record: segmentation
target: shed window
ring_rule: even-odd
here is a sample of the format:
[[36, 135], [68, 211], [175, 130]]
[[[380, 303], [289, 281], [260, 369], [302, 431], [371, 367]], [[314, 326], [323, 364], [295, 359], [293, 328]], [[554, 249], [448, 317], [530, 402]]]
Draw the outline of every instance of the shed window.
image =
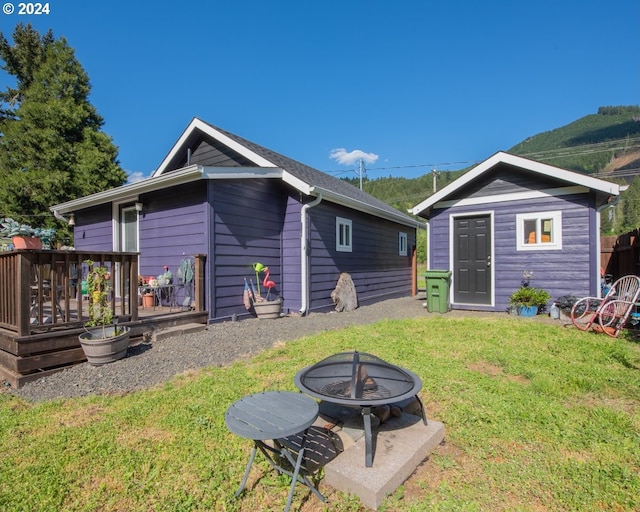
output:
[[407, 233], [403, 232], [399, 232], [398, 243], [399, 256], [406, 256], [408, 253], [407, 244], [408, 246], [407, 239]]
[[562, 216], [560, 211], [554, 212], [542, 212], [519, 214], [516, 217], [517, 250], [557, 250], [562, 249]]
[[352, 252], [352, 221], [349, 219], [338, 217], [336, 217], [336, 250], [343, 252]]

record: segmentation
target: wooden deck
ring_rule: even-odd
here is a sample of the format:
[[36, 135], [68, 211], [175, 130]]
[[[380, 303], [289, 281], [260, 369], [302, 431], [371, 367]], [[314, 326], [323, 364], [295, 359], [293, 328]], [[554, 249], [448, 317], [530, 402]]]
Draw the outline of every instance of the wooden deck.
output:
[[90, 259], [112, 269], [112, 291], [110, 299], [117, 323], [131, 327], [131, 342], [135, 343], [154, 331], [188, 323], [207, 323], [208, 315], [203, 303], [202, 284], [204, 280], [202, 258], [196, 257], [196, 275], [185, 306], [184, 287], [176, 286], [175, 291], [183, 294], [172, 301], [146, 308], [142, 307], [138, 287], [138, 253], [92, 253], [72, 251], [42, 251], [22, 250], [0, 253], [0, 381], [16, 387], [86, 360], [77, 336], [83, 332], [89, 304], [88, 298], [82, 295], [82, 277], [86, 272], [85, 260]]

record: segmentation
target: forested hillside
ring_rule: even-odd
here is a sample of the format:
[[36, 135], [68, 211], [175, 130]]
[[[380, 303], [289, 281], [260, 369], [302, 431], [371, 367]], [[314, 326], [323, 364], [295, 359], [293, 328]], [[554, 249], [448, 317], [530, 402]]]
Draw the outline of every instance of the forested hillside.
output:
[[[629, 191], [624, 194], [621, 203], [611, 215], [603, 216], [603, 232], [608, 234], [623, 233], [640, 226], [640, 198], [640, 181], [636, 177], [640, 172], [640, 106], [606, 106], [599, 108], [597, 113], [588, 115], [562, 127], [530, 137], [513, 147], [508, 152], [561, 167], [630, 186]], [[434, 189], [434, 177], [432, 172], [414, 179], [389, 177], [363, 181], [363, 190], [405, 212], [432, 194]], [[451, 172], [438, 172], [436, 186], [439, 190], [468, 170], [469, 168]], [[359, 187], [359, 180], [350, 178], [346, 180]]]

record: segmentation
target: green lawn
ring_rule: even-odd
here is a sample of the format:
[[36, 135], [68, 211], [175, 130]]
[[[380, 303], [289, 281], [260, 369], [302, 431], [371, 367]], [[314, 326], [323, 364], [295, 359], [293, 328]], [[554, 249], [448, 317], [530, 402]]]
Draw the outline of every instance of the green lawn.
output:
[[[422, 397], [428, 417], [445, 423], [446, 443], [378, 510], [395, 511], [449, 510], [532, 511], [632, 511], [640, 508], [640, 345], [631, 337], [615, 339], [533, 319], [506, 317], [479, 319], [437, 315], [414, 320], [392, 321], [334, 331], [288, 343], [230, 367], [212, 368], [183, 375], [159, 388], [118, 396], [85, 398], [34, 404], [0, 393], [0, 511], [240, 511], [283, 510], [289, 482], [275, 475], [264, 462], [254, 466], [245, 494], [238, 500], [233, 499], [250, 451], [250, 443], [227, 432], [223, 413], [234, 400], [253, 392], [278, 389], [294, 390], [293, 377], [297, 370], [336, 352], [355, 349], [373, 354], [416, 373], [423, 379]], [[330, 500], [325, 507], [302, 486], [297, 487], [292, 506], [307, 511], [361, 511], [358, 500], [321, 485], [321, 490]]]

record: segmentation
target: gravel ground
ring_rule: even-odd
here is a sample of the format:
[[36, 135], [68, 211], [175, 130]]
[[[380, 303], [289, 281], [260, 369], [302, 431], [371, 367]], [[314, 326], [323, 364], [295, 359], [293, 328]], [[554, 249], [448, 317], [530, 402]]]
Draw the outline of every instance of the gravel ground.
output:
[[[382, 301], [375, 304], [363, 306], [351, 312], [312, 313], [305, 317], [293, 315], [271, 320], [248, 319], [235, 322], [226, 322], [209, 325], [206, 330], [198, 333], [172, 337], [151, 343], [142, 343], [130, 347], [126, 357], [114, 363], [97, 367], [82, 363], [25, 385], [21, 389], [5, 388], [5, 392], [10, 392], [29, 400], [37, 401], [99, 394], [122, 393], [150, 387], [162, 383], [183, 372], [204, 367], [227, 365], [239, 359], [252, 356], [276, 343], [289, 341], [320, 332], [354, 325], [371, 323], [387, 318], [407, 318], [429, 315], [423, 305], [423, 301], [412, 296]], [[460, 312], [453, 311], [447, 314], [458, 316]]]

